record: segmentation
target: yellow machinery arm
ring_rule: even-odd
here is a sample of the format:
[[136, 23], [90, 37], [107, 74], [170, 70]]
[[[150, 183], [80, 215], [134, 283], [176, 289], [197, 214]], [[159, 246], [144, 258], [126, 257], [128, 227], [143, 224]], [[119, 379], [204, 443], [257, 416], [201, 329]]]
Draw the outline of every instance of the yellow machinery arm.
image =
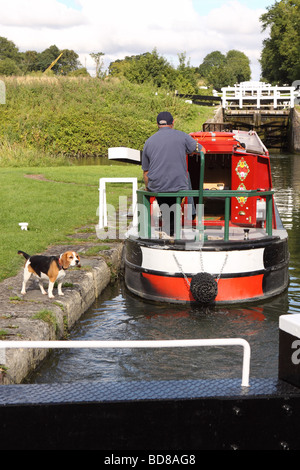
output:
[[63, 52], [62, 52], [50, 65], [44, 72], [44, 73], [52, 69], [52, 68], [60, 58], [62, 56]]

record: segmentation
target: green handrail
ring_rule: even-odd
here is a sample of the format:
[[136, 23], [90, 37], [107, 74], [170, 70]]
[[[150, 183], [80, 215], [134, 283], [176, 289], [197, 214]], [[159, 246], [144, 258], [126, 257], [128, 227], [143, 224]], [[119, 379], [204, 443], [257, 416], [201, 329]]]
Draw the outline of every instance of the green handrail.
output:
[[200, 166], [199, 185], [199, 204], [203, 204], [204, 179], [205, 161], [205, 157], [203, 152], [200, 152]]
[[203, 152], [200, 152], [200, 165], [199, 186], [199, 194], [198, 215], [198, 223], [197, 228], [198, 230], [196, 234], [196, 240], [198, 241], [199, 239], [204, 240], [204, 226], [202, 222], [202, 215], [203, 217], [202, 210], [203, 201], [204, 189], [204, 181], [205, 161], [205, 157]]

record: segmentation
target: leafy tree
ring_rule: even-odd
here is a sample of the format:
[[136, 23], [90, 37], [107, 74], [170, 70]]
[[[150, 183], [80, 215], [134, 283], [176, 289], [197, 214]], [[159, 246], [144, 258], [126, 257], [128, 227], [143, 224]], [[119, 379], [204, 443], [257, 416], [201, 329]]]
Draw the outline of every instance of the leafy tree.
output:
[[142, 54], [128, 57], [127, 55], [123, 61], [119, 60], [110, 64], [109, 71], [112, 76], [123, 76], [131, 82], [136, 83], [152, 82], [159, 87], [167, 83], [171, 71], [171, 67], [168, 63], [165, 58], [159, 56], [155, 48], [150, 54], [149, 52]]
[[85, 67], [80, 67], [75, 70], [68, 73], [68, 76], [72, 76], [76, 77], [83, 76], [90, 77], [90, 75]]
[[236, 50], [229, 50], [226, 56], [226, 66], [229, 70], [231, 72], [234, 83], [239, 83], [243, 81], [247, 81], [250, 80], [251, 76], [250, 62], [247, 56], [243, 52]]
[[54, 45], [39, 53], [33, 50], [31, 50], [24, 52], [20, 52], [15, 44], [3, 37], [0, 37], [0, 64], [1, 74], [6, 75], [12, 75], [35, 72], [44, 72], [60, 54], [62, 52], [63, 54], [51, 69], [53, 73], [57, 74], [66, 75], [82, 67], [78, 59], [79, 55], [72, 50], [65, 49], [61, 51]]
[[190, 67], [189, 60], [186, 65], [186, 53], [179, 54], [179, 67], [176, 69], [163, 57], [159, 55], [155, 48], [151, 53], [147, 52], [139, 55], [127, 57], [123, 60], [118, 60], [110, 64], [109, 68], [109, 72], [111, 76], [125, 77], [130, 82], [139, 84], [150, 83], [156, 86], [172, 90], [176, 90], [180, 93], [197, 93], [197, 83], [195, 69]]
[[200, 78], [197, 68], [190, 66], [190, 58], [188, 61], [186, 58], [186, 52], [178, 53], [179, 64], [177, 68], [176, 88], [179, 93], [196, 94], [198, 93], [198, 82]]
[[126, 56], [123, 60], [119, 59], [115, 61], [110, 63], [108, 70], [109, 75], [116, 77], [126, 77], [129, 69], [130, 67], [130, 62], [132, 59], [132, 57]]
[[283, 84], [292, 82], [300, 77], [300, 64], [299, 60], [300, 54], [300, 0], [279, 0], [273, 5], [267, 8], [267, 13], [263, 14], [260, 19], [262, 23], [263, 30], [269, 29], [270, 35], [264, 42], [260, 61], [262, 69], [262, 77], [271, 83]]
[[190, 65], [190, 59], [187, 60], [186, 56], [186, 52], [176, 54], [178, 55], [179, 64], [177, 68], [177, 70], [186, 75], [190, 73], [193, 69]]
[[214, 88], [219, 89], [225, 86], [231, 86], [237, 83], [250, 80], [251, 75], [250, 62], [247, 56], [243, 52], [235, 50], [231, 50], [227, 52], [226, 56], [219, 51], [215, 51], [209, 54], [205, 57], [203, 62], [199, 67], [199, 71], [209, 85], [212, 85]]
[[[59, 55], [60, 51], [56, 45], [52, 45], [39, 54], [37, 66], [37, 70], [41, 70], [43, 73]], [[59, 60], [53, 67], [51, 70], [55, 73], [57, 73], [59, 69]]]
[[11, 75], [20, 75], [21, 73], [20, 69], [14, 60], [13, 60], [9, 58], [4, 58], [6, 59], [0, 60], [0, 75], [10, 76]]
[[71, 72], [77, 70], [81, 65], [78, 59], [78, 54], [73, 51], [68, 49], [61, 50], [60, 51], [56, 45], [52, 45], [39, 54], [35, 63], [33, 70], [45, 72], [47, 69], [59, 56], [62, 52], [62, 55], [59, 59], [53, 66], [51, 69], [52, 72], [58, 75], [66, 75]]
[[59, 66], [58, 70], [59, 74], [63, 75], [67, 75], [71, 72], [76, 71], [79, 67], [80, 69], [81, 65], [78, 59], [79, 57], [77, 53], [76, 53], [72, 50], [65, 49], [61, 51], [63, 55], [61, 57], [59, 60]]
[[132, 61], [129, 74], [130, 80], [136, 83], [152, 82], [154, 84], [159, 87], [163, 86], [168, 87], [168, 83], [172, 80], [172, 68], [165, 58], [159, 55], [155, 48], [151, 53], [146, 53], [136, 57], [136, 59]]
[[218, 68], [224, 66], [226, 61], [226, 57], [219, 51], [214, 51], [210, 53], [204, 58], [204, 59], [202, 63], [199, 67], [199, 72], [202, 77], [207, 78], [210, 73], [212, 68]]
[[19, 63], [20, 57], [19, 51], [16, 45], [11, 41], [4, 37], [0, 37], [0, 60], [6, 59], [7, 58], [12, 60]]
[[221, 90], [222, 87], [231, 86], [236, 83], [236, 81], [233, 76], [231, 70], [225, 65], [219, 65], [221, 66], [217, 66], [213, 67], [207, 75], [207, 80], [208, 85], [212, 86], [217, 90]]
[[39, 54], [35, 51], [27, 51], [24, 53], [22, 53], [22, 68], [24, 72], [25, 73], [29, 73], [38, 70], [38, 58]]

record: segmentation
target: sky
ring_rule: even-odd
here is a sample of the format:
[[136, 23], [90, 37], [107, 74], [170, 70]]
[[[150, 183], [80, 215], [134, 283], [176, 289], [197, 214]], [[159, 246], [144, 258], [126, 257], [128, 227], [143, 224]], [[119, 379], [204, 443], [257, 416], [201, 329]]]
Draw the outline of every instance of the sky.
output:
[[155, 0], [145, 2], [137, 0], [0, 0], [0, 35], [14, 42], [21, 52], [32, 50], [40, 52], [55, 44], [60, 49], [70, 49], [76, 52], [82, 65], [94, 76], [96, 64], [89, 54], [100, 52], [104, 53], [104, 68], [108, 68], [109, 62], [129, 56], [157, 50], [158, 54], [165, 57], [175, 68], [178, 64], [178, 54], [184, 53], [192, 66], [199, 66], [207, 54], [216, 50], [225, 54], [232, 49], [242, 51], [249, 57], [253, 80], [260, 80], [260, 69], [259, 62], [263, 39], [269, 35], [263, 31], [259, 18], [270, 6], [274, 5], [275, 0]]

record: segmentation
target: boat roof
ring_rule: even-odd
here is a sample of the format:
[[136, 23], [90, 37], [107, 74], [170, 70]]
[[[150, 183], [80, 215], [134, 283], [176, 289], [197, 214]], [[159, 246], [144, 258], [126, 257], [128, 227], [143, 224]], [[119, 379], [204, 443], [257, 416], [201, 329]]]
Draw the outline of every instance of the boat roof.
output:
[[246, 152], [258, 154], [269, 155], [269, 153], [267, 149], [259, 137], [256, 132], [252, 131], [247, 132], [247, 131], [234, 130], [233, 133], [235, 137], [240, 143], [245, 145]]
[[[205, 131], [190, 133], [190, 135], [205, 146], [213, 147], [217, 153], [223, 152], [224, 153], [235, 151], [239, 148], [238, 144], [240, 144], [240, 150], [249, 153], [267, 156], [269, 156], [269, 152], [255, 131], [249, 131], [233, 130], [230, 132], [207, 132]], [[211, 147], [210, 151], [212, 151]]]

